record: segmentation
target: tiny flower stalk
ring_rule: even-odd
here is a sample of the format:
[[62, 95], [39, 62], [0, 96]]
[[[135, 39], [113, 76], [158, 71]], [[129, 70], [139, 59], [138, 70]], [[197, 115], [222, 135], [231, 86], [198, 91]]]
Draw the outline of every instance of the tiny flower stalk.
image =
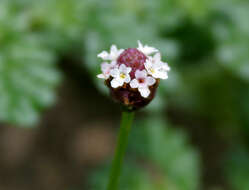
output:
[[121, 104], [124, 109], [122, 116], [120, 129], [117, 146], [113, 162], [108, 185], [107, 190], [116, 190], [118, 186], [118, 182], [128, 137], [134, 115], [134, 111], [144, 107], [152, 101], [155, 95], [158, 86], [161, 79], [167, 79], [170, 68], [167, 63], [162, 61], [160, 52], [156, 48], [145, 45], [145, 46], [138, 40], [138, 48], [118, 49], [115, 45], [111, 45], [110, 52], [104, 51], [97, 55], [102, 59], [101, 69], [102, 73], [96, 76], [105, 80], [105, 83], [108, 88], [113, 99]]

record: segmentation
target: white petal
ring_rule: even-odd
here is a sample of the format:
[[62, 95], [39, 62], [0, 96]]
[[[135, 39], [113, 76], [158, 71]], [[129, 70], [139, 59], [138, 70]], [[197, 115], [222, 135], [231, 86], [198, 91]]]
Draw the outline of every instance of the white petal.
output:
[[162, 69], [163, 65], [162, 66], [162, 62], [158, 61], [160, 62], [154, 62], [153, 67], [155, 70], [160, 69]]
[[140, 40], [136, 41], [138, 42], [138, 49], [142, 49], [143, 47], [143, 46]]
[[153, 47], [145, 46], [143, 52], [145, 53], [143, 54], [149, 55], [153, 53], [159, 52], [158, 51], [157, 49]]
[[98, 74], [97, 77], [102, 79], [106, 79], [106, 76], [103, 74]]
[[139, 91], [142, 97], [147, 98], [149, 96], [150, 92], [149, 88], [138, 88]]
[[168, 77], [168, 76], [167, 72], [161, 71], [157, 72], [156, 72], [154, 76], [153, 74], [153, 77], [163, 79], [167, 79]]
[[141, 70], [136, 70], [135, 76], [138, 80], [139, 78], [142, 79], [146, 78], [147, 74], [148, 73], [144, 70], [140, 71]]
[[168, 77], [168, 76], [167, 72], [161, 72], [160, 77], [162, 79], [167, 79]]
[[152, 63], [151, 60], [147, 59], [145, 63], [144, 64], [147, 71], [152, 67]]
[[127, 77], [124, 79], [125, 84], [126, 83], [129, 83], [131, 79], [129, 74], [125, 76]]
[[111, 46], [110, 55], [110, 59], [112, 60], [116, 60], [118, 56], [119, 56], [117, 47], [114, 45]]
[[110, 49], [110, 60], [112, 60], [116, 61], [116, 60], [119, 56], [124, 50], [122, 49], [119, 50], [119, 48], [118, 50], [116, 45], [112, 45]]
[[118, 51], [117, 46], [116, 45], [112, 45], [110, 49], [111, 53], [115, 53], [115, 55]]
[[111, 65], [106, 62], [105, 62], [101, 64], [101, 71], [104, 73], [110, 69]]
[[156, 72], [154, 73], [150, 73], [154, 78], [159, 79], [161, 75], [160, 76], [160, 72]]
[[167, 63], [161, 62], [162, 66], [162, 69], [166, 71], [170, 71], [170, 68]]
[[116, 60], [112, 60], [114, 61], [111, 61], [110, 65], [112, 66], [110, 67], [114, 67], [113, 68], [118, 65], [117, 64]]
[[157, 50], [155, 48], [147, 46], [148, 45], [143, 46], [143, 45], [138, 39], [137, 43], [138, 41], [138, 48], [137, 49], [142, 52], [146, 55], [150, 55], [152, 53], [157, 52]]
[[158, 52], [158, 50], [152, 47], [146, 46], [142, 48], [139, 48], [137, 49], [146, 55], [149, 55], [153, 53]]
[[127, 73], [127, 67], [123, 64], [122, 63], [119, 67], [119, 71], [122, 73]]
[[131, 67], [127, 67], [126, 70], [126, 72], [127, 74], [131, 72], [132, 68]]
[[139, 84], [137, 79], [133, 79], [130, 83], [131, 88], [138, 88]]
[[115, 68], [110, 71], [110, 75], [115, 78], [116, 78], [117, 76], [118, 78], [120, 73], [118, 68]]
[[148, 45], [143, 46], [141, 42], [138, 40], [138, 48], [137, 49], [142, 52], [146, 55], [149, 55], [153, 53], [158, 52], [158, 50], [156, 48], [148, 46]]
[[114, 88], [115, 88], [119, 87], [123, 85], [123, 82], [119, 80], [115, 79], [114, 78], [111, 82], [111, 86]]
[[153, 58], [154, 62], [157, 63], [155, 62], [160, 62], [161, 60], [161, 54], [160, 53], [156, 53]]
[[149, 86], [154, 85], [156, 81], [155, 78], [151, 77], [147, 77], [146, 80], [147, 85]]
[[120, 49], [119, 51], [118, 49], [118, 57], [124, 50], [125, 49]]
[[144, 83], [139, 83], [139, 87], [137, 88], [147, 88], [148, 87], [147, 83], [143, 82]]
[[109, 59], [109, 55], [108, 52], [104, 51], [100, 53], [96, 56], [103, 59], [104, 60], [108, 60]]

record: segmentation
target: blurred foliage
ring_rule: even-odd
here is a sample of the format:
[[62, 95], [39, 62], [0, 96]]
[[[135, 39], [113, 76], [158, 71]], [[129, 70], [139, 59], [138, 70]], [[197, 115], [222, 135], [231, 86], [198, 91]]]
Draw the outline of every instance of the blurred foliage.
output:
[[[188, 143], [185, 133], [172, 129], [159, 117], [153, 117], [150, 119], [141, 120], [134, 124], [129, 141], [129, 146], [123, 172], [121, 178], [120, 189], [139, 190], [166, 190], [164, 189], [173, 190], [192, 190], [199, 189], [200, 173], [199, 169], [200, 167], [198, 154]], [[105, 167], [94, 174], [91, 180], [92, 185], [92, 189], [105, 189], [103, 185], [108, 181], [108, 175], [109, 167]]]
[[[248, 82], [249, 76], [248, 52], [249, 36], [249, 25], [247, 19], [249, 15], [248, 11], [249, 3], [245, 1], [234, 1], [234, 3], [227, 4], [226, 6], [220, 6], [219, 14], [214, 21], [213, 32], [216, 38], [218, 43], [217, 54], [218, 58], [222, 65], [230, 71], [230, 72], [235, 74]], [[236, 6], [234, 6], [235, 2], [236, 2]]]
[[243, 146], [244, 145], [239, 145], [241, 146], [233, 147], [233, 150], [227, 155], [227, 159], [228, 158], [226, 162], [225, 169], [228, 179], [229, 183], [231, 184], [233, 189], [244, 190], [248, 190], [249, 188], [249, 167], [248, 162], [249, 158], [249, 154]]
[[[196, 112], [211, 116], [224, 121], [228, 114], [233, 115], [234, 111], [229, 113], [225, 109], [221, 109], [213, 115], [208, 110], [232, 104], [238, 99], [233, 95], [220, 103], [223, 93], [218, 86], [226, 86], [228, 80], [233, 83], [239, 83], [243, 92], [234, 92], [238, 98], [248, 87], [247, 73], [248, 59], [248, 36], [247, 11], [248, 3], [244, 1], [221, 1], [204, 1], [160, 0], [156, 2], [148, 0], [122, 1], [105, 0], [101, 1], [96, 0], [72, 1], [65, 0], [61, 1], [55, 0], [34, 1], [28, 0], [15, 0], [11, 1], [3, 0], [0, 7], [1, 29], [0, 41], [2, 45], [7, 45], [17, 37], [24, 41], [27, 36], [34, 36], [33, 41], [41, 46], [52, 55], [57, 56], [63, 53], [79, 56], [83, 52], [84, 66], [92, 74], [92, 78], [97, 81], [95, 76], [99, 71], [99, 62], [96, 58], [97, 53], [114, 43], [121, 47], [128, 47], [135, 46], [137, 38], [162, 50], [163, 55], [173, 68], [170, 74], [169, 80], [161, 85], [158, 101], [162, 103], [156, 110], [163, 108], [166, 101], [161, 100], [166, 96], [173, 97], [171, 102]], [[214, 98], [219, 101], [211, 102], [206, 92], [214, 91]], [[227, 86], [225, 92], [233, 91], [233, 85]], [[105, 90], [100, 82], [95, 84]], [[238, 120], [235, 114], [233, 120]], [[235, 121], [233, 125], [239, 125]], [[215, 122], [220, 124], [221, 121]]]
[[11, 123], [25, 126], [30, 125], [37, 121], [39, 115], [38, 111], [46, 106], [50, 105], [54, 100], [54, 92], [53, 94], [54, 87], [58, 82], [59, 76], [53, 65], [54, 59], [54, 55], [42, 47], [32, 38], [30, 36], [20, 39], [15, 39], [15, 42], [9, 43], [1, 47], [0, 58], [0, 119], [10, 121]]
[[55, 55], [41, 44], [39, 40], [31, 33], [25, 32], [27, 29], [27, 18], [22, 14], [16, 15], [14, 6], [3, 1], [0, 4], [0, 61], [0, 119], [18, 125], [29, 126], [37, 122], [40, 110], [54, 102], [55, 97], [54, 92], [55, 85], [59, 83], [59, 74], [54, 64], [55, 60]]

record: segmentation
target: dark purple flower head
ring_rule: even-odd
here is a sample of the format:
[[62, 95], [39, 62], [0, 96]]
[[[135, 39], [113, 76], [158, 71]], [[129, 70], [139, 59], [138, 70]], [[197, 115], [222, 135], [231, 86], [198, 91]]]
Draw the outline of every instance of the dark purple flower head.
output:
[[[101, 58], [106, 62], [103, 62], [101, 66], [102, 74], [98, 74], [98, 78], [102, 78], [105, 79], [105, 84], [109, 87], [112, 97], [123, 105], [127, 108], [131, 110], [135, 110], [145, 106], [154, 98], [160, 79], [167, 79], [168, 76], [167, 73], [170, 69], [167, 64], [161, 61], [161, 56], [157, 49], [150, 47], [146, 45], [144, 47], [138, 40], [138, 48], [129, 48], [125, 50], [118, 50], [115, 45], [111, 46], [110, 53], [103, 51], [97, 56]], [[151, 54], [155, 54], [152, 57]]]

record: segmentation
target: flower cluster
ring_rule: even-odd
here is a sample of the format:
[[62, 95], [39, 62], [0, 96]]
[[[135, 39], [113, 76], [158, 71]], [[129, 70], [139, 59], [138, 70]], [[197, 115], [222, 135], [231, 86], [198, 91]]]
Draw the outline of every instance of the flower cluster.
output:
[[[158, 85], [160, 79], [168, 79], [168, 72], [170, 69], [167, 63], [163, 62], [161, 59], [161, 55], [156, 48], [147, 46], [148, 45], [143, 46], [139, 40], [137, 48], [119, 49], [113, 44], [110, 49], [110, 54], [106, 51], [102, 52], [97, 56], [105, 61], [101, 65], [101, 71], [103, 72], [96, 77], [100, 78], [105, 79], [107, 84], [111, 89], [114, 95], [119, 96], [123, 96], [121, 101], [126, 105], [130, 105], [132, 101], [136, 104], [140, 102], [139, 98], [136, 98], [138, 91], [141, 98], [146, 99], [152, 99], [154, 95], [155, 90]], [[120, 99], [118, 96], [116, 99]]]

